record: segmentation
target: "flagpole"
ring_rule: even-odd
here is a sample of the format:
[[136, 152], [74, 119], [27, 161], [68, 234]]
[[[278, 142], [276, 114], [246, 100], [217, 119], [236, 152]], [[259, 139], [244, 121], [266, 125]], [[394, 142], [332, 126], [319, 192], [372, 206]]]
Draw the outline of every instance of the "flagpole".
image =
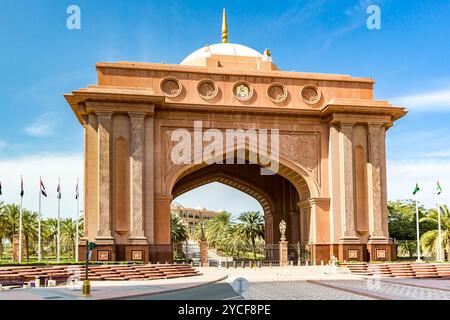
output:
[[[61, 198], [59, 195], [60, 193], [58, 193], [58, 210], [57, 227], [57, 260], [59, 263], [60, 259], [60, 202]], [[58, 181], [58, 191], [60, 192], [60, 178]]]
[[23, 183], [23, 177], [21, 174], [21, 189], [20, 204], [19, 223], [19, 256], [18, 258], [20, 264], [22, 261], [22, 213], [23, 197], [22, 193]]
[[440, 193], [438, 193], [437, 198], [437, 203], [438, 221], [438, 249], [437, 260], [439, 261], [443, 261], [442, 252], [442, 239], [441, 222], [440, 203]]
[[419, 215], [417, 199], [417, 194], [415, 197], [416, 215], [416, 224], [417, 242], [417, 261], [421, 261], [420, 241], [419, 226]]
[[41, 176], [39, 179], [39, 211], [38, 230], [38, 261], [41, 261], [41, 198], [42, 194], [41, 189]]
[[76, 199], [77, 210], [76, 221], [76, 237], [75, 258], [77, 263], [79, 260], [79, 252], [78, 248], [79, 238], [79, 211], [80, 213], [79, 206], [79, 191], [78, 193], [79, 185], [79, 178], [77, 178], [77, 182]]

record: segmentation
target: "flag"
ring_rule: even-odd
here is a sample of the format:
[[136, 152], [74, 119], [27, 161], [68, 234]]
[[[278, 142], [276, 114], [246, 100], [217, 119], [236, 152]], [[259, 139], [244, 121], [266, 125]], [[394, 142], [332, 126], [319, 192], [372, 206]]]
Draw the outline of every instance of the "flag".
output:
[[60, 199], [61, 199], [61, 192], [60, 181], [58, 181], [57, 192], [57, 198]]
[[24, 195], [23, 179], [23, 176], [21, 176], [21, 187], [20, 196], [23, 197]]
[[2, 186], [0, 181], [0, 195], [2, 195]]
[[41, 194], [45, 197], [47, 197], [47, 195], [44, 184], [43, 183], [42, 179], [40, 179], [40, 190]]
[[440, 185], [439, 181], [437, 181], [437, 192], [438, 196], [440, 193], [441, 195], [442, 189]]
[[414, 195], [420, 190], [418, 183], [416, 182], [415, 188], [413, 192], [413, 196]]
[[79, 196], [79, 183], [77, 179], [76, 190], [76, 194], [75, 199], [78, 200]]

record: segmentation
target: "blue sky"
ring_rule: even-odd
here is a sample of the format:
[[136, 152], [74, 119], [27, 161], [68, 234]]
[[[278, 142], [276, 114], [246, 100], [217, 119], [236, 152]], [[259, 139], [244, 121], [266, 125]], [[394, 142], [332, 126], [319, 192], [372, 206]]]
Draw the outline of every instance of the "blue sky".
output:
[[[0, 177], [4, 194], [0, 200], [11, 202], [18, 200], [19, 176], [24, 173], [26, 191], [25, 206], [37, 210], [37, 186], [39, 174], [43, 176], [52, 195], [45, 203], [46, 215], [54, 216], [56, 205], [55, 195], [57, 177], [61, 175], [63, 190], [63, 211], [66, 216], [74, 216], [75, 204], [73, 197], [76, 177], [82, 175], [83, 132], [63, 98], [63, 94], [96, 82], [95, 63], [99, 61], [137, 61], [178, 63], [191, 52], [205, 45], [219, 42], [222, 8], [227, 7], [230, 42], [244, 44], [261, 52], [270, 47], [275, 63], [282, 69], [311, 72], [336, 73], [373, 77], [376, 81], [375, 96], [407, 107], [411, 112], [389, 130], [387, 138], [388, 176], [389, 199], [408, 198], [416, 179], [423, 185], [420, 200], [429, 206], [434, 205], [435, 180], [439, 178], [444, 189], [442, 202], [450, 201], [450, 127], [448, 123], [450, 119], [450, 1], [352, 1], [348, 0], [330, 1], [135, 1], [104, 0], [88, 1], [41, 0], [37, 1], [3, 0], [0, 12], [0, 62], [2, 74], [0, 81]], [[228, 188], [215, 185], [193, 191], [177, 200], [185, 206], [201, 205], [213, 209], [227, 209], [237, 213], [243, 209], [259, 209], [257, 202]], [[372, 3], [381, 7], [381, 30], [369, 30], [366, 26], [367, 8]], [[81, 30], [70, 30], [66, 27], [67, 7], [73, 3], [81, 8]]]

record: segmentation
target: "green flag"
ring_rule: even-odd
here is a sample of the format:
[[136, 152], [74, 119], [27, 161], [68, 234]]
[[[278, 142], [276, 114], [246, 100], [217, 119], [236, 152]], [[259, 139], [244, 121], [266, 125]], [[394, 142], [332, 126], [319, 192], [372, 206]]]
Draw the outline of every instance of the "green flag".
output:
[[413, 192], [413, 196], [414, 195], [420, 190], [418, 183], [416, 182], [415, 188]]
[[438, 196], [440, 193], [441, 195], [442, 189], [440, 185], [439, 181], [437, 181], [437, 192]]

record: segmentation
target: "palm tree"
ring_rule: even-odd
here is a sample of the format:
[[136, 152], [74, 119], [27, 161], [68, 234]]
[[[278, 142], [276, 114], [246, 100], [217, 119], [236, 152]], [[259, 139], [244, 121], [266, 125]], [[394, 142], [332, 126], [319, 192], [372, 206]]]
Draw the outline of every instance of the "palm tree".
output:
[[244, 240], [251, 240], [252, 248], [254, 259], [256, 259], [256, 241], [264, 238], [265, 231], [264, 230], [265, 225], [264, 223], [264, 219], [261, 214], [257, 211], [248, 211], [241, 214], [238, 219], [241, 222], [237, 226], [235, 233], [235, 236]]
[[[63, 248], [67, 248], [69, 259], [75, 256], [76, 228], [76, 224], [77, 222], [71, 218], [67, 218], [61, 221], [61, 242], [63, 246]], [[82, 231], [80, 227], [79, 230], [79, 237], [81, 237]]]
[[35, 212], [32, 212], [28, 210], [24, 209], [22, 213], [23, 220], [22, 224], [24, 240], [25, 244], [26, 256], [27, 261], [29, 261], [30, 253], [30, 247], [34, 242], [35, 244], [38, 237], [38, 226], [39, 214]]
[[42, 235], [45, 242], [49, 244], [51, 251], [54, 251], [56, 257], [57, 239], [57, 231], [58, 219], [54, 218], [48, 218], [42, 222]]
[[188, 231], [185, 225], [183, 225], [181, 219], [178, 215], [172, 213], [171, 218], [171, 239], [172, 243], [180, 243], [187, 240], [188, 236]]
[[[428, 231], [421, 236], [421, 246], [425, 253], [429, 254], [433, 254], [437, 252], [439, 246], [438, 239], [439, 241], [438, 232], [439, 234], [438, 225], [438, 214], [436, 209], [431, 209], [419, 222], [427, 222], [435, 228], [435, 229]], [[446, 206], [440, 206], [441, 216], [441, 222], [442, 248], [448, 248], [448, 254], [450, 254], [450, 209]]]
[[230, 228], [233, 223], [232, 218], [232, 214], [226, 211], [222, 211], [216, 215], [212, 219], [205, 221], [205, 235], [209, 245], [214, 248], [222, 247], [225, 243], [225, 239], [229, 236]]
[[5, 207], [4, 202], [0, 202], [0, 260], [4, 259], [3, 258], [4, 244], [3, 242], [6, 237], [5, 228], [3, 227], [4, 211]]
[[5, 239], [6, 237], [12, 244], [14, 235], [19, 233], [20, 206], [14, 204], [8, 204], [3, 207], [2, 214], [2, 228]]
[[171, 217], [171, 242], [174, 244], [175, 248], [175, 253], [176, 257], [181, 257], [182, 255], [182, 251], [181, 244], [182, 242], [187, 240], [189, 236], [187, 226], [183, 225], [180, 216], [176, 215], [177, 214], [172, 214]]

